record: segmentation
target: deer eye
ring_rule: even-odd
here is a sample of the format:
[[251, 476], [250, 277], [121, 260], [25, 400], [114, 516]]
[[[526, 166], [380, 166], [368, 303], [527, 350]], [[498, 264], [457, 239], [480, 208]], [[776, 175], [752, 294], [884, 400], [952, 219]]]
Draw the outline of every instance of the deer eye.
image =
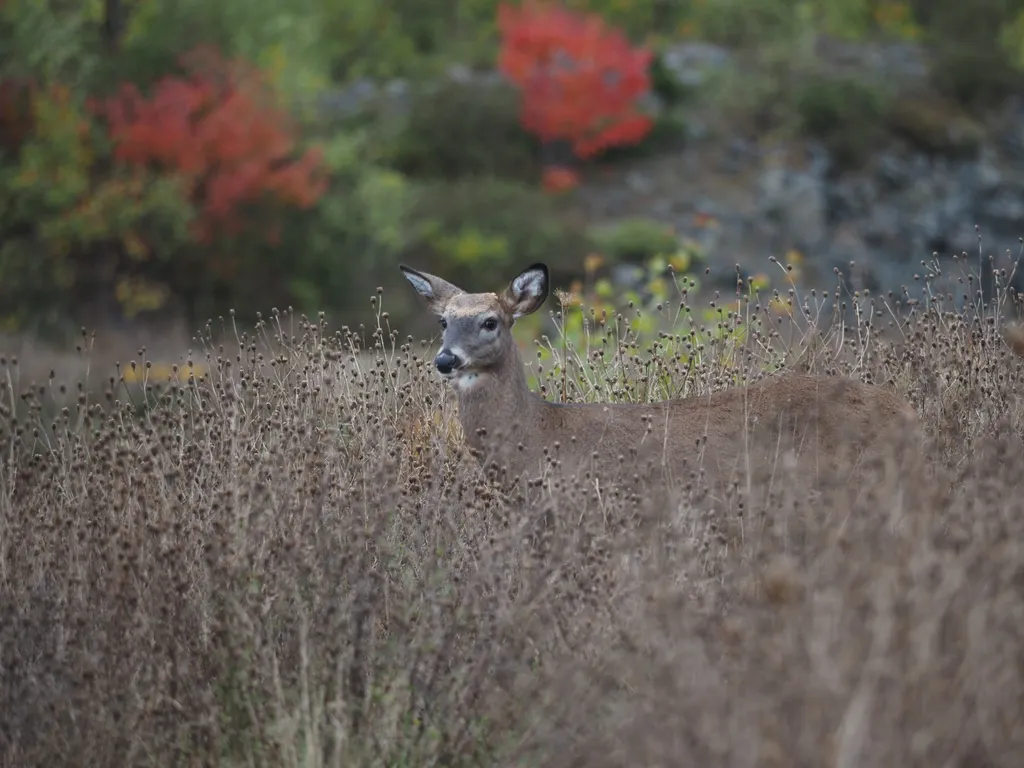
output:
[[448, 324], [446, 319], [442, 317], [439, 321], [442, 329], [446, 329]]
[[497, 329], [498, 323], [495, 318], [488, 318], [482, 322], [483, 328], [488, 331], [493, 331]]

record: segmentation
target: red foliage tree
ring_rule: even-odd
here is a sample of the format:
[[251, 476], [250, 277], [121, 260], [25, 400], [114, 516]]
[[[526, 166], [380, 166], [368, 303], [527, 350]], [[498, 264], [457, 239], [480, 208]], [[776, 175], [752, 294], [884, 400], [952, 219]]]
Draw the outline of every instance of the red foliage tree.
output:
[[524, 92], [521, 119], [524, 128], [545, 141], [568, 140], [577, 156], [587, 159], [613, 146], [637, 143], [647, 136], [652, 126], [652, 119], [637, 109], [637, 100], [650, 89], [649, 66], [653, 53], [643, 48], [634, 49], [621, 31], [609, 26], [597, 15], [575, 13], [560, 7], [527, 0], [520, 8], [503, 3], [498, 9], [498, 23], [502, 38], [498, 68]]
[[[198, 211], [193, 234], [200, 243], [209, 243], [219, 235], [239, 234], [244, 228], [243, 209], [269, 198], [287, 206], [312, 207], [327, 188], [320, 150], [313, 148], [297, 157], [294, 131], [287, 114], [276, 106], [258, 71], [240, 62], [227, 62], [215, 51], [203, 47], [188, 54], [180, 60], [187, 75], [165, 77], [156, 84], [150, 98], [144, 98], [134, 84], [123, 83], [118, 94], [98, 107], [107, 119], [116, 162], [180, 174]], [[272, 225], [263, 232], [272, 240], [275, 230]]]

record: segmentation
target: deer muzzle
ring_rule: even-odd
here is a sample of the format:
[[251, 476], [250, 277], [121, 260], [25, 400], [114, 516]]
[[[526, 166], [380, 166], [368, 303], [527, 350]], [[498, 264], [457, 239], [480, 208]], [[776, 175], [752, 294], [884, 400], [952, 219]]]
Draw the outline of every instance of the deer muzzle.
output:
[[437, 355], [434, 360], [435, 367], [443, 375], [449, 375], [463, 364], [461, 360], [449, 350], [443, 348]]

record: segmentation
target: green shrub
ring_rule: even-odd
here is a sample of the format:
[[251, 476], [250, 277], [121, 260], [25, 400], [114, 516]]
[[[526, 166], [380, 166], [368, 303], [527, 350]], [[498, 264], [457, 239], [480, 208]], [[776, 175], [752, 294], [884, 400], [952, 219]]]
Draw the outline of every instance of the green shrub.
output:
[[656, 52], [651, 62], [649, 69], [652, 90], [666, 105], [673, 106], [683, 103], [694, 96], [696, 89], [681, 83], [674, 73], [666, 66], [662, 52]]
[[634, 39], [639, 40], [650, 37], [670, 37], [677, 33], [692, 11], [692, 3], [668, 2], [661, 0], [631, 0], [627, 2], [620, 0], [566, 0], [566, 5], [571, 8], [598, 14], [612, 24], [621, 28]]
[[1020, 36], [1014, 35], [1015, 21], [1024, 8], [1022, 0], [981, 0], [969, 4], [946, 0], [927, 2], [913, 0], [914, 11], [925, 32], [925, 39], [933, 53], [931, 76], [936, 88], [964, 104], [977, 107], [990, 104], [1006, 95], [1021, 84], [1020, 72], [1015, 63]]
[[861, 161], [883, 138], [883, 117], [887, 103], [887, 96], [879, 86], [854, 76], [834, 76], [814, 73], [797, 86], [792, 99], [798, 128], [803, 134], [820, 139], [831, 151], [839, 163], [849, 165]]
[[620, 220], [596, 226], [592, 229], [591, 234], [602, 255], [611, 261], [643, 262], [655, 256], [665, 256], [676, 252], [679, 246], [678, 236], [669, 226], [656, 220], [638, 217]]
[[554, 275], [571, 274], [594, 245], [583, 230], [563, 218], [558, 203], [534, 186], [495, 179], [461, 179], [452, 183], [434, 182], [423, 186], [412, 214], [411, 231], [407, 257], [425, 269], [471, 283], [512, 272], [521, 265], [539, 261], [547, 262]]
[[261, 244], [250, 250], [248, 257], [255, 268], [231, 285], [237, 308], [250, 316], [257, 307], [293, 304], [296, 310], [310, 312], [320, 309], [330, 314], [344, 309], [346, 323], [368, 320], [363, 299], [373, 291], [380, 274], [394, 268], [410, 237], [411, 214], [419, 191], [400, 173], [374, 163], [369, 147], [371, 143], [365, 131], [339, 132], [324, 140], [324, 157], [332, 176], [331, 187], [314, 209], [294, 211], [287, 217], [278, 245]]
[[0, 320], [8, 329], [32, 325], [41, 333], [55, 332], [69, 310], [89, 306], [104, 309], [118, 305], [129, 314], [152, 303], [156, 287], [149, 281], [182, 254], [193, 213], [176, 178], [103, 171], [106, 150], [102, 134], [67, 88], [54, 87], [36, 92], [32, 101], [32, 132], [20, 146], [12, 162], [0, 163], [0, 198], [9, 202], [0, 208]]
[[100, 52], [97, 45], [95, 3], [65, 3], [60, 0], [7, 0], [0, 5], [0, 81], [6, 75], [37, 78], [41, 82], [60, 81], [74, 87], [91, 84], [100, 63]]
[[632, 161], [645, 157], [649, 157], [676, 149], [684, 145], [688, 132], [685, 107], [676, 107], [663, 110], [653, 116], [653, 124], [649, 133], [640, 143], [614, 146], [605, 150], [594, 159], [595, 164], [606, 165]]
[[399, 77], [416, 79], [439, 74], [447, 64], [458, 62], [469, 65], [492, 65], [497, 34], [495, 21], [497, 0], [467, 0], [455, 4], [446, 0], [324, 0], [324, 35], [332, 44], [333, 73], [336, 78], [369, 77], [383, 79]]
[[521, 129], [519, 121], [519, 94], [511, 87], [495, 84], [464, 83], [449, 81], [438, 87], [423, 90], [415, 98], [410, 112], [389, 152], [389, 163], [398, 170], [415, 177], [454, 179], [465, 176], [492, 175], [527, 180], [539, 177], [539, 156], [536, 141]]
[[909, 96], [894, 101], [886, 112], [885, 121], [888, 129], [901, 137], [917, 150], [952, 157], [970, 157], [976, 155], [984, 136], [984, 129], [979, 121], [962, 105], [948, 98], [919, 96]]
[[[240, 56], [260, 67], [274, 84], [296, 105], [308, 103], [317, 92], [328, 85], [333, 42], [325, 32], [325, 5], [319, 0], [300, 0], [283, 5], [270, 3], [265, 0], [220, 0], [214, 3], [192, 0], [165, 3], [158, 0], [114, 3], [118, 11], [114, 24], [106, 16], [106, 11], [94, 11], [94, 27], [111, 28], [112, 39], [99, 46], [92, 28], [78, 31], [78, 41], [91, 44], [99, 59], [94, 86], [108, 90], [127, 78], [144, 87], [169, 73], [177, 71], [179, 54], [200, 45], [212, 45], [229, 57]], [[100, 2], [90, 4], [98, 9]]]
[[761, 44], [768, 40], [794, 37], [798, 27], [798, 14], [794, 13], [793, 4], [784, 0], [719, 0], [715, 2], [708, 2], [692, 5], [690, 19], [693, 35], [724, 45], [739, 47]]

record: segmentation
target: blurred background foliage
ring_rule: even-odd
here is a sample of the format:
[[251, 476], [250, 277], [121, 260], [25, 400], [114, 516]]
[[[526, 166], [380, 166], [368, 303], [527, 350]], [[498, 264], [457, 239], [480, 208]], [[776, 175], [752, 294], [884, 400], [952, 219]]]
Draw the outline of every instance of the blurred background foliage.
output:
[[[500, 47], [497, 0], [174, 0], [0, 0], [0, 329], [54, 334], [83, 323], [118, 322], [156, 312], [180, 312], [193, 329], [230, 308], [247, 317], [275, 305], [336, 313], [350, 323], [370, 309], [365, 299], [379, 283], [396, 284], [394, 264], [404, 259], [481, 289], [534, 260], [546, 260], [564, 285], [584, 276], [586, 259], [649, 265], [685, 250], [678, 237], [652, 222], [631, 220], [612, 225], [582, 221], [570, 194], [581, 166], [556, 142], [541, 142], [520, 127], [521, 93], [508, 85], [483, 83], [469, 73], [494, 71]], [[759, 61], [757, 78], [725, 74], [713, 87], [725, 108], [821, 138], [854, 162], [890, 121], [903, 120], [882, 83], [852, 75], [826, 74], [813, 65], [823, 38], [917, 40], [929, 50], [932, 81], [945, 96], [968, 109], [982, 109], [1020, 86], [1024, 64], [1024, 0], [564, 0], [568, 8], [594, 13], [655, 53], [650, 84], [664, 106], [646, 138], [588, 161], [589, 168], [678, 139], [685, 125], [688, 87], [673, 79], [659, 56], [676, 41], [699, 39], [722, 44]], [[137, 88], [150, 113], [146, 124], [138, 102], [124, 114], [132, 129], [117, 139], [104, 105], [123, 97], [126, 84]], [[357, 111], [342, 104], [361, 89], [372, 95], [389, 90], [401, 98], [364, 100]], [[238, 224], [203, 238], [199, 223], [212, 216]], [[198, 50], [216, 54], [199, 72], [182, 57]], [[240, 61], [259, 77], [239, 76], [234, 68]]]

